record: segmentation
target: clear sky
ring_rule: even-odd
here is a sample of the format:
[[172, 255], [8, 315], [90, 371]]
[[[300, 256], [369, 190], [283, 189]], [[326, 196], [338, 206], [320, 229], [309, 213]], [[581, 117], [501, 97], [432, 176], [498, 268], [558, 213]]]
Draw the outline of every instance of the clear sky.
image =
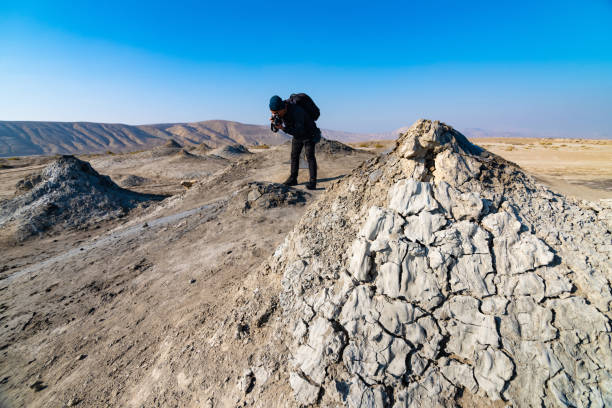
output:
[[284, 97], [293, 92], [308, 92], [322, 109], [319, 127], [356, 132], [387, 131], [410, 124], [420, 117], [439, 119], [460, 129], [475, 127], [494, 130], [519, 131], [547, 136], [612, 137], [612, 1], [407, 1], [250, 1], [63, 1], [0, 0], [0, 120], [39, 120], [117, 122], [132, 124], [159, 123], [223, 119], [262, 124], [267, 122], [269, 97], [276, 93]]

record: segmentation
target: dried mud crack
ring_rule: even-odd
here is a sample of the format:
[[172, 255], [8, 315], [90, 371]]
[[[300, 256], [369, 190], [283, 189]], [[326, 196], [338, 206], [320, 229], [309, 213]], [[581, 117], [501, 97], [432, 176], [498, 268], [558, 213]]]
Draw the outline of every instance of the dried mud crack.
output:
[[271, 273], [283, 275], [280, 299], [290, 352], [290, 382], [299, 405], [366, 407], [450, 406], [507, 403], [514, 406], [579, 406], [602, 407], [612, 405], [611, 296], [612, 259], [609, 208], [592, 208], [553, 193], [522, 172], [517, 166], [469, 143], [462, 135], [443, 123], [420, 120], [398, 139], [395, 149], [387, 156], [369, 161], [331, 188], [305, 215], [268, 264]]

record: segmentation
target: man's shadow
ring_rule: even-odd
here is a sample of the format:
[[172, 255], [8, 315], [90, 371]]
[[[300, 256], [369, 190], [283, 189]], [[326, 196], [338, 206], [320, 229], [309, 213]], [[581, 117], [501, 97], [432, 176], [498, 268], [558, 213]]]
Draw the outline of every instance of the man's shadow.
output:
[[[325, 182], [332, 181], [344, 178], [346, 175], [347, 174], [343, 174], [338, 176], [326, 178], [319, 178], [317, 179], [317, 183], [321, 183]], [[313, 190], [316, 191], [325, 190], [325, 188], [323, 187], [318, 187]], [[302, 183], [298, 183], [298, 185], [304, 185], [308, 184], [308, 182], [304, 182]]]

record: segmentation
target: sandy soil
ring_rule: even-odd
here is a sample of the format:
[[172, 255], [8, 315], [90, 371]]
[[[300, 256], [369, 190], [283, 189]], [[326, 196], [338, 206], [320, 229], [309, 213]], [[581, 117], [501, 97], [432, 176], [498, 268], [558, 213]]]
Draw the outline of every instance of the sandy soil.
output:
[[545, 184], [549, 185], [552, 189], [567, 195], [589, 200], [595, 200], [603, 198], [612, 198], [612, 140], [551, 139], [531, 139], [497, 138], [493, 139], [483, 138], [471, 140], [483, 147], [505, 158], [518, 164]]

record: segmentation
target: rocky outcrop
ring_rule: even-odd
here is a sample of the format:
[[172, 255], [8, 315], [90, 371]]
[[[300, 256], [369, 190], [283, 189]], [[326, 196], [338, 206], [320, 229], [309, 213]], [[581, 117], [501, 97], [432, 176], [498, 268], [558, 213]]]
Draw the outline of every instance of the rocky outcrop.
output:
[[279, 183], [257, 182], [249, 182], [242, 188], [233, 193], [230, 199], [228, 210], [232, 212], [244, 214], [252, 211], [283, 207], [293, 205], [304, 205], [309, 194], [303, 191], [289, 187]]
[[166, 197], [161, 196], [136, 193], [119, 187], [107, 176], [101, 175], [94, 170], [91, 165], [72, 156], [63, 156], [45, 167], [40, 175], [30, 176], [20, 184], [22, 194], [0, 204], [0, 229], [8, 231], [19, 241], [41, 232], [52, 226], [60, 224], [69, 228], [79, 228], [99, 221], [120, 217], [140, 203], [153, 200], [160, 200]]
[[316, 143], [316, 153], [324, 153], [332, 155], [336, 155], [340, 154], [344, 155], [353, 154], [355, 153], [355, 149], [345, 144], [335, 140], [330, 140], [325, 138], [321, 138], [320, 142]]
[[291, 346], [291, 384], [297, 402], [303, 405], [364, 407], [455, 406], [459, 395], [476, 395], [493, 401], [504, 400], [515, 406], [603, 407], [612, 405], [612, 354], [611, 311], [612, 243], [610, 209], [572, 201], [541, 186], [514, 165], [474, 145], [454, 129], [442, 123], [420, 120], [398, 139], [395, 149], [389, 154], [366, 162], [349, 176], [334, 185], [309, 210], [271, 259], [270, 268], [281, 276], [283, 290], [280, 297]]

